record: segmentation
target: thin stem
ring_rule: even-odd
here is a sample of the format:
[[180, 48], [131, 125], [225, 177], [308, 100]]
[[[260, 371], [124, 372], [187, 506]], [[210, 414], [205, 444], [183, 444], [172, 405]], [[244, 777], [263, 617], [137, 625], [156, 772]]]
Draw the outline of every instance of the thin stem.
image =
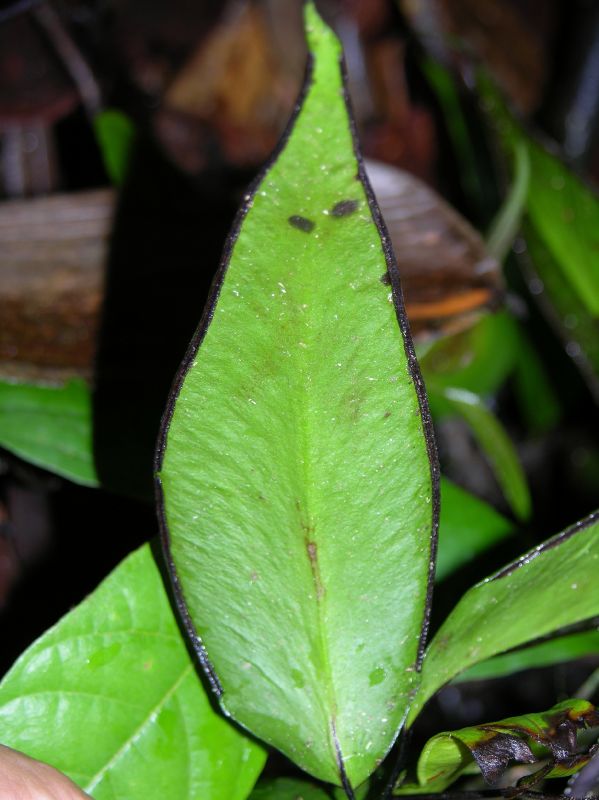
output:
[[32, 13], [36, 21], [43, 30], [60, 58], [78, 90], [88, 115], [92, 119], [101, 110], [102, 104], [101, 92], [97, 81], [89, 65], [57, 13], [49, 3], [45, 2], [32, 9]]

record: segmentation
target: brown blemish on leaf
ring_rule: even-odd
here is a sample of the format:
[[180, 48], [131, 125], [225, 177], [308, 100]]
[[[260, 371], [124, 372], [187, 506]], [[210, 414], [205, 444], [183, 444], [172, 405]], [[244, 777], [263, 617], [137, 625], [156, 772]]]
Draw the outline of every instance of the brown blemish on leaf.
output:
[[324, 595], [324, 587], [321, 580], [320, 569], [318, 559], [318, 554], [317, 543], [306, 538], [306, 549], [310, 563], [317, 599], [320, 600]]
[[391, 411], [388, 410], [384, 413], [383, 418], [385, 419], [389, 418], [391, 415]]

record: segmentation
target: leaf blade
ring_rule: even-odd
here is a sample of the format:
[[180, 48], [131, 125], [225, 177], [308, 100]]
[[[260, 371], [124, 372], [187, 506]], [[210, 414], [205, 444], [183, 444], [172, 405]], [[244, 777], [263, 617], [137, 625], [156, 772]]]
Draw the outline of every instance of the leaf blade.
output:
[[93, 456], [91, 395], [88, 386], [82, 380], [73, 380], [61, 387], [43, 386], [0, 381], [0, 445], [26, 460], [76, 482], [89, 486], [98, 486]]
[[[220, 800], [231, 797], [244, 800], [264, 763], [264, 753], [212, 710], [176, 624], [148, 545], [127, 558], [86, 600], [41, 637], [20, 658], [0, 684], [0, 736], [4, 742], [60, 769], [98, 800], [160, 798], [175, 793], [180, 798]], [[53, 736], [48, 737], [48, 720], [53, 720]], [[186, 730], [194, 730], [186, 741]]]
[[418, 688], [409, 716], [409, 724], [413, 721], [426, 701], [444, 684], [469, 667], [520, 645], [599, 614], [599, 597], [594, 585], [599, 555], [599, 512], [595, 512], [470, 589], [457, 604], [432, 640], [424, 659], [421, 684]]
[[[310, 47], [316, 52], [311, 79], [287, 143], [251, 198], [224, 265], [217, 294], [191, 349], [163, 430], [158, 480], [164, 499], [163, 529], [193, 638], [199, 633], [213, 667], [207, 667], [224, 691], [221, 703], [238, 721], [294, 759], [302, 768], [328, 782], [361, 784], [391, 745], [404, 718], [416, 671], [428, 607], [432, 534], [436, 528], [436, 475], [429, 419], [404, 316], [395, 265], [372, 203], [361, 164], [356, 161], [352, 131], [344, 103], [339, 44], [308, 4]], [[380, 279], [390, 270], [393, 293]], [[389, 634], [388, 614], [394, 618], [394, 632]], [[407, 463], [415, 476], [406, 481]]]

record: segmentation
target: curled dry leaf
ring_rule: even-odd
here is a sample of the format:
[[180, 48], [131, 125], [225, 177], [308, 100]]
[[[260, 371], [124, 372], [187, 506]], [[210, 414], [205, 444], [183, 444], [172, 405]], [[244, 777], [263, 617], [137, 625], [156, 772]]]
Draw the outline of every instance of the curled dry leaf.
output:
[[441, 328], [447, 333], [467, 328], [477, 320], [485, 308], [496, 304], [501, 284], [499, 265], [487, 252], [483, 240], [470, 224], [424, 182], [404, 171], [379, 162], [367, 161], [366, 169], [390, 235], [396, 258], [400, 267], [407, 312], [412, 331], [417, 334]]
[[488, 784], [496, 785], [513, 763], [539, 765], [520, 783], [528, 787], [542, 778], [564, 777], [575, 773], [589, 761], [595, 751], [580, 752], [577, 735], [581, 730], [599, 725], [599, 712], [589, 701], [573, 699], [559, 703], [547, 712], [520, 716], [436, 735], [425, 745], [417, 764], [416, 783], [403, 784], [400, 795], [423, 790], [434, 792], [442, 791], [463, 774], [479, 770]]
[[114, 207], [114, 194], [106, 189], [69, 195], [65, 194], [31, 200], [6, 202], [0, 206], [0, 362], [3, 377], [44, 382], [60, 380], [77, 375], [90, 375], [95, 351], [108, 239]]
[[[73, 376], [88, 377], [92, 374], [112, 220], [115, 212], [116, 194], [109, 189], [0, 204], [0, 316], [3, 322], [0, 332], [0, 370], [4, 378], [36, 382], [61, 382]], [[367, 163], [367, 170], [382, 211], [402, 274], [402, 282], [412, 331], [418, 337], [440, 328], [444, 334], [468, 328], [497, 300], [500, 284], [499, 266], [487, 253], [480, 235], [434, 191], [411, 174], [373, 160]]]

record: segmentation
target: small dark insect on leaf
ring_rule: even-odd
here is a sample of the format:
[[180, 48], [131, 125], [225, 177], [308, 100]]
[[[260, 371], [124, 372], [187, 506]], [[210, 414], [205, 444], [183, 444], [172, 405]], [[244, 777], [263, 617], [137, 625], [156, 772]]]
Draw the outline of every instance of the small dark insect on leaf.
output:
[[390, 276], [388, 272], [386, 272], [381, 275], [379, 279], [382, 284], [387, 285], [387, 286], [391, 284], [391, 281]]
[[358, 208], [359, 202], [355, 200], [347, 199], [335, 204], [331, 210], [331, 215], [335, 217], [345, 217], [355, 212]]
[[306, 233], [310, 233], [315, 227], [315, 223], [311, 220], [302, 216], [298, 215], [293, 215], [288, 218], [289, 224], [298, 229]]

